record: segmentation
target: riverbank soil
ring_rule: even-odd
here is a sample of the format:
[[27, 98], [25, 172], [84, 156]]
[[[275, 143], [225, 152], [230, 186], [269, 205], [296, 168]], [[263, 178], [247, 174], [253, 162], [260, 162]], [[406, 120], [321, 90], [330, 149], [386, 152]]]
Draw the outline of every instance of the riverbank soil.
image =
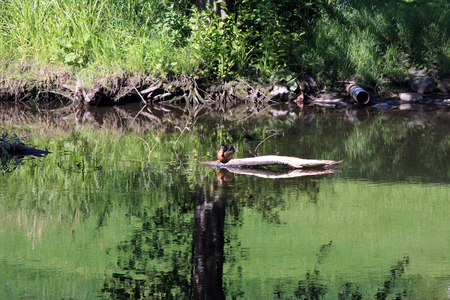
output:
[[[60, 100], [90, 106], [106, 105], [106, 106], [140, 102], [144, 104], [158, 103], [165, 104], [181, 104], [242, 103], [272, 103], [299, 102], [312, 103], [324, 107], [334, 107], [340, 100], [350, 103], [355, 102], [345, 90], [351, 83], [356, 84], [353, 80], [336, 82], [328, 85], [322, 82], [317, 83], [312, 76], [306, 75], [295, 79], [295, 87], [285, 81], [266, 81], [258, 79], [238, 79], [226, 82], [222, 81], [195, 79], [184, 75], [176, 76], [167, 76], [163, 78], [152, 78], [146, 75], [137, 75], [129, 76], [122, 74], [94, 79], [83, 80], [72, 73], [44, 69], [39, 72], [31, 68], [25, 69], [22, 78], [18, 76], [0, 79], [0, 101], [12, 101], [25, 102], [31, 100], [43, 101]], [[433, 78], [423, 70], [419, 71], [414, 70], [409, 81], [405, 79], [402, 83], [392, 86], [392, 90], [384, 90], [364, 84], [358, 85], [369, 94], [371, 100], [367, 105], [376, 104], [375, 100], [386, 99], [391, 102], [395, 100], [403, 103], [414, 102], [429, 102], [443, 100], [450, 91], [450, 83], [448, 78], [440, 78], [436, 73]]]

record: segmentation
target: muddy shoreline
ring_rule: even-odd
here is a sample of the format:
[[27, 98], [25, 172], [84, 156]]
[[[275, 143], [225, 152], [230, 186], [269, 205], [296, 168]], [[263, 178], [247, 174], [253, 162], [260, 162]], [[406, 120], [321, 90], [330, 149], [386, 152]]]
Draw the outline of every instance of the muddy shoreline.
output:
[[[17, 101], [38, 100], [42, 101], [57, 100], [67, 100], [76, 104], [80, 103], [88, 105], [114, 105], [137, 102], [148, 104], [154, 103], [171, 104], [186, 103], [190, 104], [223, 103], [250, 103], [304, 101], [319, 99], [347, 98], [346, 86], [349, 82], [338, 82], [332, 88], [332, 93], [328, 87], [319, 87], [312, 77], [306, 75], [302, 78], [297, 79], [298, 88], [294, 91], [289, 90], [285, 82], [273, 82], [258, 80], [249, 80], [239, 79], [227, 82], [207, 81], [186, 76], [167, 76], [161, 79], [153, 79], [145, 75], [139, 75], [130, 77], [123, 74], [119, 76], [104, 77], [87, 84], [83, 79], [75, 79], [73, 75], [67, 72], [59, 73], [50, 72], [47, 74], [21, 78], [6, 78], [0, 79], [0, 101]], [[384, 98], [397, 98], [400, 92], [411, 92], [407, 84], [402, 84], [390, 92], [383, 91], [379, 92], [371, 86], [360, 85], [371, 95], [371, 99]], [[442, 93], [430, 93], [437, 99], [441, 98]], [[428, 94], [424, 94], [429, 99], [434, 97]], [[344, 99], [347, 103], [350, 99]]]
[[228, 82], [208, 81], [191, 78], [187, 76], [168, 76], [162, 79], [153, 79], [143, 75], [130, 77], [126, 75], [102, 78], [90, 84], [81, 79], [74, 79], [71, 75], [66, 73], [58, 74], [54, 73], [46, 76], [40, 76], [28, 78], [8, 78], [0, 79], [0, 101], [22, 101], [35, 100], [46, 101], [58, 99], [70, 101], [77, 104], [82, 103], [88, 105], [115, 105], [136, 102], [141, 102], [146, 104], [155, 103], [179, 103], [202, 104], [214, 102], [261, 102], [283, 100], [291, 100], [295, 97], [295, 93], [289, 93], [289, 99], [283, 99], [278, 95], [270, 95], [274, 85], [269, 82], [238, 80]]
[[[388, 110], [411, 111], [444, 111], [446, 115], [450, 105], [450, 94], [446, 93], [417, 94], [413, 97], [405, 98], [399, 97], [399, 92], [406, 92], [404, 86], [396, 92], [388, 92], [377, 93], [369, 86], [360, 85], [370, 94], [370, 101], [364, 104], [359, 103], [352, 98], [346, 90], [346, 83], [342, 82], [331, 92], [319, 88], [310, 76], [297, 81], [299, 88], [294, 92], [289, 91], [283, 82], [248, 81], [243, 79], [231, 81], [226, 83], [200, 80], [182, 76], [170, 76], [158, 80], [143, 76], [128, 77], [124, 75], [97, 80], [94, 84], [87, 85], [81, 79], [75, 80], [67, 73], [58, 74], [51, 73], [45, 78], [39, 77], [24, 79], [11, 78], [1, 80], [0, 93], [0, 102], [4, 113], [1, 119], [7, 120], [12, 116], [21, 122], [20, 112], [25, 110], [32, 114], [52, 114], [60, 127], [68, 128], [74, 125], [80, 126], [88, 124], [98, 128], [105, 126], [105, 119], [109, 127], [133, 127], [144, 128], [155, 125], [171, 128], [178, 127], [182, 128], [196, 123], [200, 116], [210, 118], [213, 123], [230, 121], [239, 123], [256, 118], [284, 118], [290, 114], [310, 116], [328, 112], [338, 112], [340, 116], [351, 121], [367, 121], [371, 115]], [[41, 108], [32, 108], [37, 102]]]

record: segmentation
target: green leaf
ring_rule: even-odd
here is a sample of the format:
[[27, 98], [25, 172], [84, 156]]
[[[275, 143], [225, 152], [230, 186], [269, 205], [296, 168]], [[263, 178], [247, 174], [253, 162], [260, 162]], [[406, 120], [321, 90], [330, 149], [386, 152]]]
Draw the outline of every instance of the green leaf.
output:
[[54, 49], [53, 48], [52, 53], [58, 54], [64, 56], [66, 54], [64, 50], [59, 48], [58, 49]]
[[288, 82], [287, 85], [289, 87], [290, 91], [294, 92], [296, 89], [297, 91], [298, 85], [295, 79], [295, 78], [294, 79]]
[[72, 49], [75, 49], [73, 50], [78, 49], [79, 49], [82, 45], [80, 42], [76, 41], [72, 44]]
[[85, 43], [87, 43], [90, 38], [90, 34], [85, 34], [83, 37], [84, 44]]
[[72, 46], [72, 44], [68, 41], [66, 39], [60, 38], [56, 38], [56, 42], [61, 46], [67, 48], [71, 48]]
[[74, 53], [70, 53], [66, 55], [64, 61], [64, 62], [68, 63], [70, 62], [74, 62], [76, 59], [76, 54]]
[[289, 81], [294, 77], [294, 73], [288, 69], [285, 68], [280, 70], [279, 71], [272, 75], [271, 80], [276, 81], [280, 81], [282, 80]]

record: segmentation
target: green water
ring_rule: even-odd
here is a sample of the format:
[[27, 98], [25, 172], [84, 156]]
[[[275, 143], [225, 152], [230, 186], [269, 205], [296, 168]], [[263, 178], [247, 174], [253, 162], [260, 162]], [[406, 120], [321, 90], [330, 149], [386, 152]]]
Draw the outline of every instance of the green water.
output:
[[[31, 136], [26, 140], [42, 149], [45, 145], [53, 152], [44, 158], [26, 158], [19, 164], [3, 165], [0, 184], [0, 299], [338, 299], [442, 299], [450, 297], [450, 210], [449, 161], [450, 130], [445, 114], [429, 113], [429, 119], [412, 114], [396, 114], [387, 112], [362, 123], [348, 121], [341, 113], [286, 116], [219, 125], [199, 122], [188, 130], [151, 130], [138, 134], [85, 128], [53, 133], [36, 128], [25, 131], [18, 128], [8, 130]], [[220, 143], [232, 143], [238, 147], [237, 157], [251, 157], [259, 143], [274, 132], [265, 129], [280, 131], [258, 147], [258, 155], [276, 154], [306, 158], [344, 160], [336, 173], [285, 179], [269, 179], [237, 174], [219, 182], [215, 170], [200, 166], [199, 162], [215, 159], [215, 151]], [[153, 149], [148, 163], [149, 149]]]

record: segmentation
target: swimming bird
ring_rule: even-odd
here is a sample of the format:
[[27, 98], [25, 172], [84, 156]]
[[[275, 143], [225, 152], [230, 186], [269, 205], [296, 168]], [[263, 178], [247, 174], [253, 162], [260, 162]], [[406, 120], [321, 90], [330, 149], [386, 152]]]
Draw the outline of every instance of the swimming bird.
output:
[[233, 155], [236, 151], [234, 147], [231, 145], [224, 145], [222, 144], [218, 150], [217, 155], [218, 160], [222, 163], [226, 163], [231, 159]]

